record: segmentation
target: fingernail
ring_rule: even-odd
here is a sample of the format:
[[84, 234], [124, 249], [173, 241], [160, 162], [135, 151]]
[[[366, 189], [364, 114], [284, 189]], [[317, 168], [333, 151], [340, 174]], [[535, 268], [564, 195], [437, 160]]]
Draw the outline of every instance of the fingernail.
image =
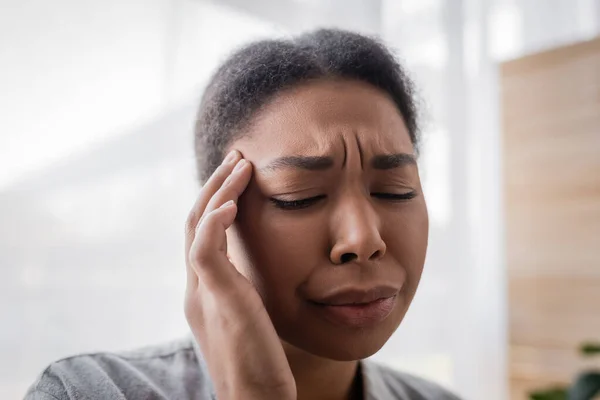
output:
[[234, 204], [234, 200], [230, 200], [228, 201], [221, 206], [219, 207], [222, 208], [226, 208]]
[[237, 151], [234, 150], [229, 153], [228, 154], [225, 158], [223, 162], [224, 164], [229, 163], [233, 161], [237, 156]]
[[239, 170], [245, 166], [247, 161], [245, 159], [241, 159], [236, 165], [233, 171], [234, 172], [238, 171]]

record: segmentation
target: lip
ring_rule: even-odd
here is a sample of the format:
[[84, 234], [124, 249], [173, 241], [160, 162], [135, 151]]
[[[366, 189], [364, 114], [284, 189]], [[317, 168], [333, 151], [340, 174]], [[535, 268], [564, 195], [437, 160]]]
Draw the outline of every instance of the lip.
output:
[[357, 303], [351, 303], [339, 305], [316, 303], [312, 303], [319, 314], [334, 324], [352, 328], [365, 328], [374, 326], [383, 321], [392, 313], [397, 301], [397, 294], [392, 295], [394, 296], [379, 298], [369, 302]]
[[362, 328], [371, 327], [385, 320], [392, 312], [396, 304], [400, 287], [385, 285], [378, 285], [365, 288], [353, 287], [349, 287], [339, 288], [311, 302], [318, 314], [334, 324], [352, 328]]
[[363, 305], [383, 299], [390, 298], [397, 295], [400, 290], [398, 287], [383, 285], [382, 285], [364, 289], [358, 288], [342, 288], [317, 299], [313, 300], [313, 302], [323, 306], [340, 306]]

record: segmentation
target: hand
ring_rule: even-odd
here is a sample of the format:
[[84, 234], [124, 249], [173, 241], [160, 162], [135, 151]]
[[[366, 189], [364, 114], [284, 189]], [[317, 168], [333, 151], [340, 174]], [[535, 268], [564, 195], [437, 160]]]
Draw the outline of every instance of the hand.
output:
[[252, 166], [247, 160], [243, 160], [238, 152], [229, 155], [203, 187], [186, 223], [186, 245], [187, 284], [185, 298], [185, 314], [194, 336], [203, 353], [219, 399], [272, 399], [283, 400], [296, 398], [295, 382], [278, 336], [261, 299], [254, 287], [235, 267], [228, 258], [227, 251], [226, 229], [231, 226], [237, 213], [236, 202], [248, 184], [252, 173]]

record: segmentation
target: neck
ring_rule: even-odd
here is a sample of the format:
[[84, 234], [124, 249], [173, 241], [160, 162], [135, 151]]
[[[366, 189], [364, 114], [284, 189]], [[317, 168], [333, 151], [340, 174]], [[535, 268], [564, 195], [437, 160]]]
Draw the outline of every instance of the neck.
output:
[[283, 346], [296, 383], [297, 393], [297, 400], [322, 400], [326, 399], [337, 400], [362, 400], [362, 376], [358, 375], [359, 369], [359, 361], [337, 361], [323, 358], [310, 354], [287, 343], [283, 342]]

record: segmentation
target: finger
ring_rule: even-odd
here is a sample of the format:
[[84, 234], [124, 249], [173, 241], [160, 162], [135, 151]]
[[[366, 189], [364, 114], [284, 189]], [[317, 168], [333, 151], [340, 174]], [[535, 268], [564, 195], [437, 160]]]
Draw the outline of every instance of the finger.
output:
[[189, 261], [189, 256], [190, 248], [194, 239], [197, 226], [200, 219], [204, 212], [206, 206], [214, 194], [221, 186], [225, 180], [231, 173], [241, 155], [238, 151], [234, 150], [227, 155], [220, 166], [215, 170], [211, 176], [203, 186], [187, 218], [185, 225], [185, 243], [184, 247], [187, 279], [187, 289], [194, 290], [197, 285], [197, 275], [191, 268]]
[[252, 167], [250, 162], [244, 159], [239, 160], [232, 173], [227, 178], [222, 185], [212, 197], [206, 206], [204, 216], [231, 200], [237, 202], [239, 198], [246, 188], [250, 180], [251, 176]]
[[237, 207], [234, 201], [232, 199], [217, 209], [212, 211], [204, 216], [197, 229], [195, 235], [190, 251], [189, 257], [191, 268], [197, 275], [200, 281], [215, 288], [229, 286], [232, 281], [238, 273], [227, 257], [227, 246], [226, 229], [230, 227], [234, 220], [237, 212]]
[[231, 173], [241, 156], [236, 150], [230, 152], [223, 162], [215, 171], [203, 186], [198, 197], [187, 218], [185, 226], [185, 253], [187, 257], [192, 242], [194, 238], [195, 231], [199, 221], [202, 216], [209, 201], [221, 186], [226, 179]]
[[[231, 173], [223, 182], [221, 186], [212, 197], [206, 206], [198, 224], [192, 241], [201, 240], [197, 238], [198, 233], [198, 229], [202, 224], [203, 220], [221, 207], [226, 203], [230, 201], [236, 202], [247, 186], [251, 177], [252, 165], [246, 160], [240, 159]], [[197, 280], [188, 269], [188, 283], [193, 288], [197, 286]], [[232, 265], [226, 254], [226, 243], [224, 252], [228, 265]], [[221, 245], [226, 242], [226, 236], [223, 232], [223, 237], [225, 242], [221, 242]], [[233, 223], [233, 219], [225, 228], [225, 230]], [[237, 212], [237, 207], [233, 217], [234, 219]], [[233, 267], [236, 273], [238, 271]], [[188, 252], [188, 256], [192, 255]]]

